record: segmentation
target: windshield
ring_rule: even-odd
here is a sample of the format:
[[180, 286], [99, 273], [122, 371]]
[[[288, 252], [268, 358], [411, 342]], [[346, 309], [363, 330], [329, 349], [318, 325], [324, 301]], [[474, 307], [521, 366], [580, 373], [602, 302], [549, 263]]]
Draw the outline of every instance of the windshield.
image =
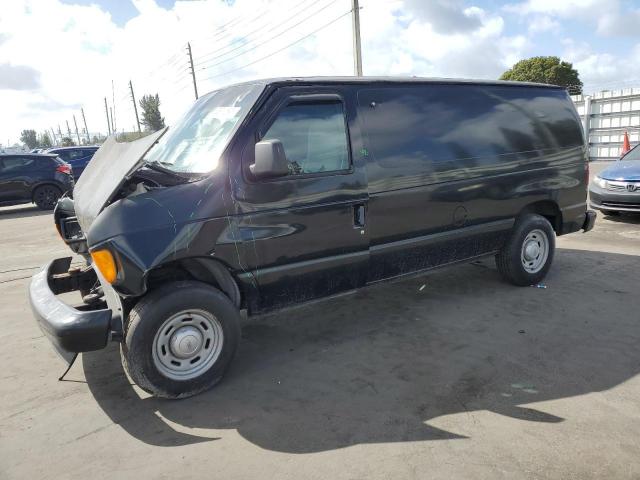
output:
[[144, 157], [145, 162], [159, 162], [162, 166], [178, 172], [193, 173], [205, 173], [214, 170], [218, 165], [220, 156], [232, 135], [257, 99], [263, 88], [263, 84], [233, 86], [215, 91], [202, 97], [179, 119]]
[[640, 160], [640, 148], [637, 147], [640, 145], [636, 145], [633, 149], [628, 152], [621, 160], [625, 161], [630, 160]]

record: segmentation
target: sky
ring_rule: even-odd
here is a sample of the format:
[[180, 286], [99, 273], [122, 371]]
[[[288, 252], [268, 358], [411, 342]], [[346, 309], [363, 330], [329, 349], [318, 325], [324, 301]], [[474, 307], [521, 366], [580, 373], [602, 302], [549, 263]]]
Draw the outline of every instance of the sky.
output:
[[[0, 145], [14, 144], [24, 129], [67, 131], [67, 121], [75, 139], [74, 115], [80, 131], [84, 124], [80, 113], [83, 108], [89, 132], [107, 133], [104, 98], [114, 113], [117, 131], [135, 130], [135, 116], [128, 86], [131, 80], [136, 96], [159, 93], [162, 112], [169, 126], [195, 99], [188, 63], [186, 44], [191, 43], [199, 94], [240, 81], [277, 76], [351, 75], [353, 71], [350, 0], [3, 0], [0, 12]], [[495, 79], [520, 59], [538, 55], [557, 55], [577, 67], [586, 93], [640, 85], [640, 0], [360, 0], [363, 69], [365, 75], [404, 75]]]

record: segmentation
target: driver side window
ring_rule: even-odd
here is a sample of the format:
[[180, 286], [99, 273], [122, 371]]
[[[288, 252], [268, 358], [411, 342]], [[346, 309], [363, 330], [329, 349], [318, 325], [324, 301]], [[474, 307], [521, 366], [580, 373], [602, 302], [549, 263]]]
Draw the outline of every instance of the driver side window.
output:
[[348, 141], [342, 103], [338, 101], [317, 103], [296, 103], [286, 106], [279, 114], [262, 139], [267, 140], [279, 139], [282, 143], [289, 166], [289, 175], [299, 175], [319, 173], [336, 172], [349, 169]]

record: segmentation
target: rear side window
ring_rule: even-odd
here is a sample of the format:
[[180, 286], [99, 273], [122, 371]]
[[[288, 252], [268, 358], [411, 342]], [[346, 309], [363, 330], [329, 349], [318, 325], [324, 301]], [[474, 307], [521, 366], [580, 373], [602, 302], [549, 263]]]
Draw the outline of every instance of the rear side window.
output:
[[73, 149], [71, 150], [63, 150], [56, 154], [65, 161], [69, 161], [78, 159], [86, 157], [92, 153], [82, 149]]
[[35, 163], [35, 159], [31, 158], [19, 157], [11, 157], [2, 159], [2, 169], [3, 173], [19, 172], [33, 167]]
[[574, 107], [564, 91], [544, 88], [521, 88], [483, 85], [433, 85], [364, 89], [358, 93], [358, 112], [364, 123], [367, 153], [372, 160], [370, 179], [409, 176], [432, 175], [440, 172], [494, 165], [534, 158], [566, 148], [581, 147], [583, 143], [581, 128]]
[[290, 104], [280, 111], [264, 136], [262, 140], [270, 140], [277, 139], [282, 142], [289, 165], [289, 175], [299, 175], [342, 171], [349, 168], [348, 144], [343, 106], [340, 101], [316, 103], [298, 103]]

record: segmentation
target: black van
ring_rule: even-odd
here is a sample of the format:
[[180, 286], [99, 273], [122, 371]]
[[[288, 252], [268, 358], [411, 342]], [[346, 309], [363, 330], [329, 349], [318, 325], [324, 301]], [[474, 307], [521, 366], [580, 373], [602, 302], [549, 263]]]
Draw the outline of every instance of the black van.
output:
[[[71, 258], [55, 259], [31, 279], [30, 298], [35, 317], [64, 358], [71, 361], [76, 353], [104, 348], [110, 339], [121, 342], [122, 359], [132, 379], [142, 388], [160, 397], [187, 397], [210, 387], [221, 379], [236, 350], [240, 334], [240, 310], [254, 315], [446, 265], [494, 255], [503, 278], [516, 285], [534, 285], [544, 277], [553, 261], [555, 236], [592, 228], [596, 214], [586, 208], [588, 166], [581, 124], [567, 93], [561, 88], [535, 84], [446, 80], [366, 78], [309, 78], [265, 80], [230, 86], [201, 97], [176, 125], [131, 143], [118, 143], [110, 137], [95, 155], [74, 189], [73, 199], [63, 198], [55, 211], [56, 225], [72, 250], [88, 259], [86, 268], [69, 269]], [[56, 294], [80, 290], [85, 304], [75, 309], [56, 298]]]

